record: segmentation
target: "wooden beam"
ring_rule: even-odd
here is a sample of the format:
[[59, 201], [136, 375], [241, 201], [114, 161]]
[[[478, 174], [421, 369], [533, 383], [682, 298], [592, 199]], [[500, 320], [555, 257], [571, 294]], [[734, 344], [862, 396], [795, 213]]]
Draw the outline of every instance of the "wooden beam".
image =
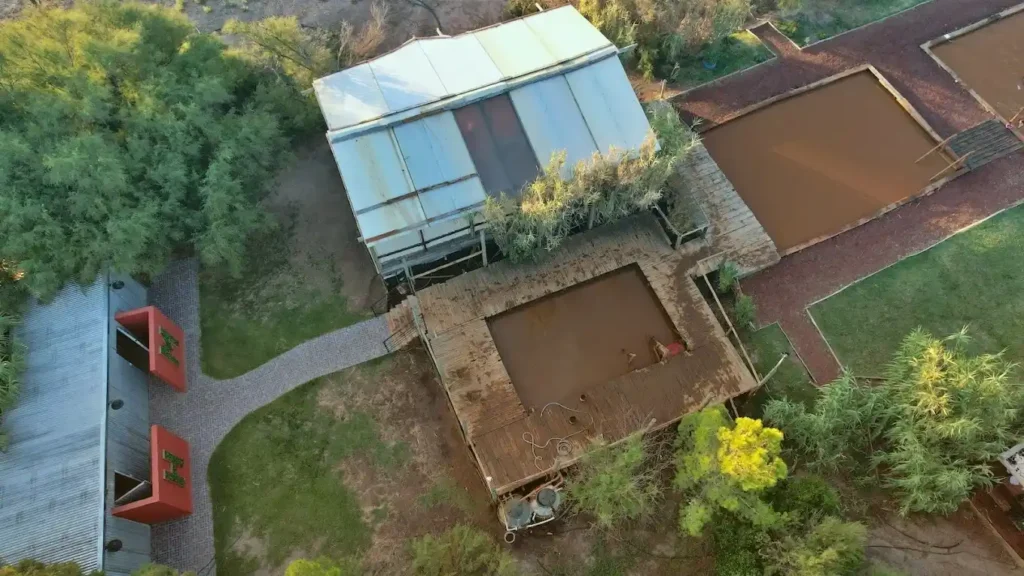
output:
[[966, 160], [974, 151], [972, 150], [944, 168], [932, 177], [929, 181], [934, 181], [944, 174], [952, 168], [958, 169], [962, 167]]
[[932, 148], [915, 161], [915, 164], [920, 162], [945, 145], [957, 135], [956, 133], [942, 141], [938, 144]]

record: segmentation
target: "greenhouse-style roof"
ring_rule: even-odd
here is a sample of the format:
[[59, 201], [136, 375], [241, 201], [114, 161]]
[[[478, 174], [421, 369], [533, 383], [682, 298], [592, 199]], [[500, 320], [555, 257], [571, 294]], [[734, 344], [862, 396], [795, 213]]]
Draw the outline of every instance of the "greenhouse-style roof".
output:
[[488, 195], [516, 191], [536, 176], [556, 151], [566, 151], [566, 169], [597, 152], [637, 149], [651, 130], [618, 57], [618, 49], [572, 7], [566, 6], [465, 34], [412, 40], [391, 53], [316, 81], [313, 87], [329, 129], [328, 135], [362, 238], [380, 262], [412, 254], [470, 232], [470, 225]]

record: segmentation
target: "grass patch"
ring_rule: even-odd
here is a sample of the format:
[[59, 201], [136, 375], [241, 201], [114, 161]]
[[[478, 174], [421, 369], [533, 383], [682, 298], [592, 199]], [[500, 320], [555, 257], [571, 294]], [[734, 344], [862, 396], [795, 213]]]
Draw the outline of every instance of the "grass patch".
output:
[[929, 0], [803, 0], [799, 9], [776, 20], [775, 25], [784, 34], [801, 46], [832, 37], [841, 33], [876, 21], [923, 3]]
[[323, 261], [300, 265], [289, 251], [290, 229], [274, 229], [261, 234], [252, 241], [245, 256], [242, 275], [236, 278], [216, 270], [204, 270], [200, 276], [200, 302], [202, 337], [202, 369], [205, 374], [220, 379], [236, 377], [255, 368], [307, 340], [365, 319], [369, 315], [363, 310], [350, 310], [346, 297], [340, 293], [341, 277], [333, 270], [318, 271], [316, 282], [309, 278], [311, 267], [325, 267]]
[[797, 356], [782, 328], [776, 323], [751, 333], [744, 338], [744, 343], [759, 374], [766, 375], [775, 365], [783, 354], [789, 354], [787, 358], [768, 382], [761, 388], [746, 398], [739, 410], [746, 416], [754, 418], [761, 418], [764, 404], [772, 398], [784, 397], [811, 406], [818, 393], [802, 363]]
[[753, 33], [743, 30], [725, 37], [707, 46], [697, 55], [681, 59], [678, 63], [678, 68], [672, 73], [672, 80], [685, 88], [696, 86], [771, 59], [773, 55]]
[[467, 491], [456, 483], [452, 478], [445, 476], [435, 482], [419, 499], [419, 504], [428, 509], [446, 505], [450, 506], [469, 515], [473, 510], [473, 503]]
[[[263, 542], [261, 563], [278, 567], [292, 551], [299, 550], [311, 555], [323, 555], [337, 560], [362, 553], [371, 543], [372, 528], [365, 520], [357, 497], [344, 483], [338, 464], [344, 458], [357, 457], [383, 470], [399, 466], [408, 459], [409, 448], [401, 443], [388, 443], [382, 440], [378, 426], [367, 413], [350, 411], [340, 416], [318, 404], [318, 395], [325, 386], [345, 387], [344, 373], [337, 373], [303, 385], [246, 417], [230, 432], [216, 449], [210, 461], [208, 477], [214, 509], [214, 530], [218, 573], [228, 576], [251, 573], [253, 558], [233, 548], [239, 535], [244, 533]], [[371, 521], [387, 515], [386, 509], [372, 515]]]
[[974, 352], [996, 352], [1006, 348], [1009, 360], [1024, 361], [1024, 295], [1020, 289], [1024, 284], [1024, 205], [1006, 211], [923, 252], [900, 262], [847, 288], [841, 292], [813, 306], [810, 311], [842, 363], [861, 376], [878, 376], [904, 337], [915, 328], [921, 327], [940, 337], [951, 334], [968, 324]]

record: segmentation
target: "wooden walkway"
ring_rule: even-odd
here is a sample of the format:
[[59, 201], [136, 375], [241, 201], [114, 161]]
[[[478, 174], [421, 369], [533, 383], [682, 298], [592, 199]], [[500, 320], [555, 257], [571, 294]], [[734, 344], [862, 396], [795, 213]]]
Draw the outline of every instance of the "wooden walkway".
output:
[[[673, 251], [654, 217], [644, 214], [576, 236], [541, 263], [512, 265], [505, 261], [463, 275], [419, 292], [418, 299], [429, 346], [456, 414], [489, 487], [500, 495], [571, 464], [596, 439], [613, 442], [641, 428], [669, 426], [684, 414], [705, 405], [720, 402], [753, 388], [755, 383], [690, 276], [698, 260], [709, 255], [701, 243], [687, 244], [682, 251]], [[688, 349], [687, 353], [593, 387], [582, 396], [558, 399], [565, 408], [553, 405], [533, 414], [524, 408], [503, 365], [488, 328], [486, 318], [630, 264], [638, 265]]]
[[776, 246], [757, 219], [702, 144], [690, 154], [679, 168], [685, 179], [692, 187], [692, 194], [708, 216], [709, 226], [706, 236], [710, 255], [721, 255], [737, 264], [744, 276], [777, 263], [781, 259]]

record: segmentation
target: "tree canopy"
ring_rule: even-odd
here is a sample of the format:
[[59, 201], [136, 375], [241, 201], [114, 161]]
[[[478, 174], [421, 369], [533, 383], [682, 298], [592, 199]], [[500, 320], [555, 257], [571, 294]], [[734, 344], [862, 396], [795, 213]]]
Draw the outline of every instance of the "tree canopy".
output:
[[879, 385], [863, 386], [848, 375], [824, 388], [812, 411], [788, 400], [773, 400], [766, 405], [765, 419], [784, 429], [794, 448], [806, 457], [810, 465], [833, 469], [850, 468], [867, 477], [877, 469], [883, 481], [900, 498], [901, 512], [949, 513], [957, 509], [975, 488], [992, 484], [994, 476], [989, 464], [1018, 441], [1021, 424], [1020, 406], [1024, 403], [1024, 385], [1017, 376], [1016, 367], [1000, 354], [970, 354], [966, 331], [941, 340], [919, 329], [908, 335], [895, 353]]
[[205, 264], [237, 269], [247, 235], [268, 221], [258, 203], [288, 149], [289, 139], [316, 126], [316, 111], [309, 98], [301, 95], [292, 81], [229, 51], [215, 36], [198, 33], [182, 14], [158, 6], [103, 1], [78, 4], [73, 8], [29, 9], [19, 18], [0, 23], [0, 238], [0, 261], [16, 266], [26, 287], [38, 296], [49, 296], [67, 281], [89, 282], [105, 267], [132, 274], [156, 274], [173, 255], [196, 252]]

